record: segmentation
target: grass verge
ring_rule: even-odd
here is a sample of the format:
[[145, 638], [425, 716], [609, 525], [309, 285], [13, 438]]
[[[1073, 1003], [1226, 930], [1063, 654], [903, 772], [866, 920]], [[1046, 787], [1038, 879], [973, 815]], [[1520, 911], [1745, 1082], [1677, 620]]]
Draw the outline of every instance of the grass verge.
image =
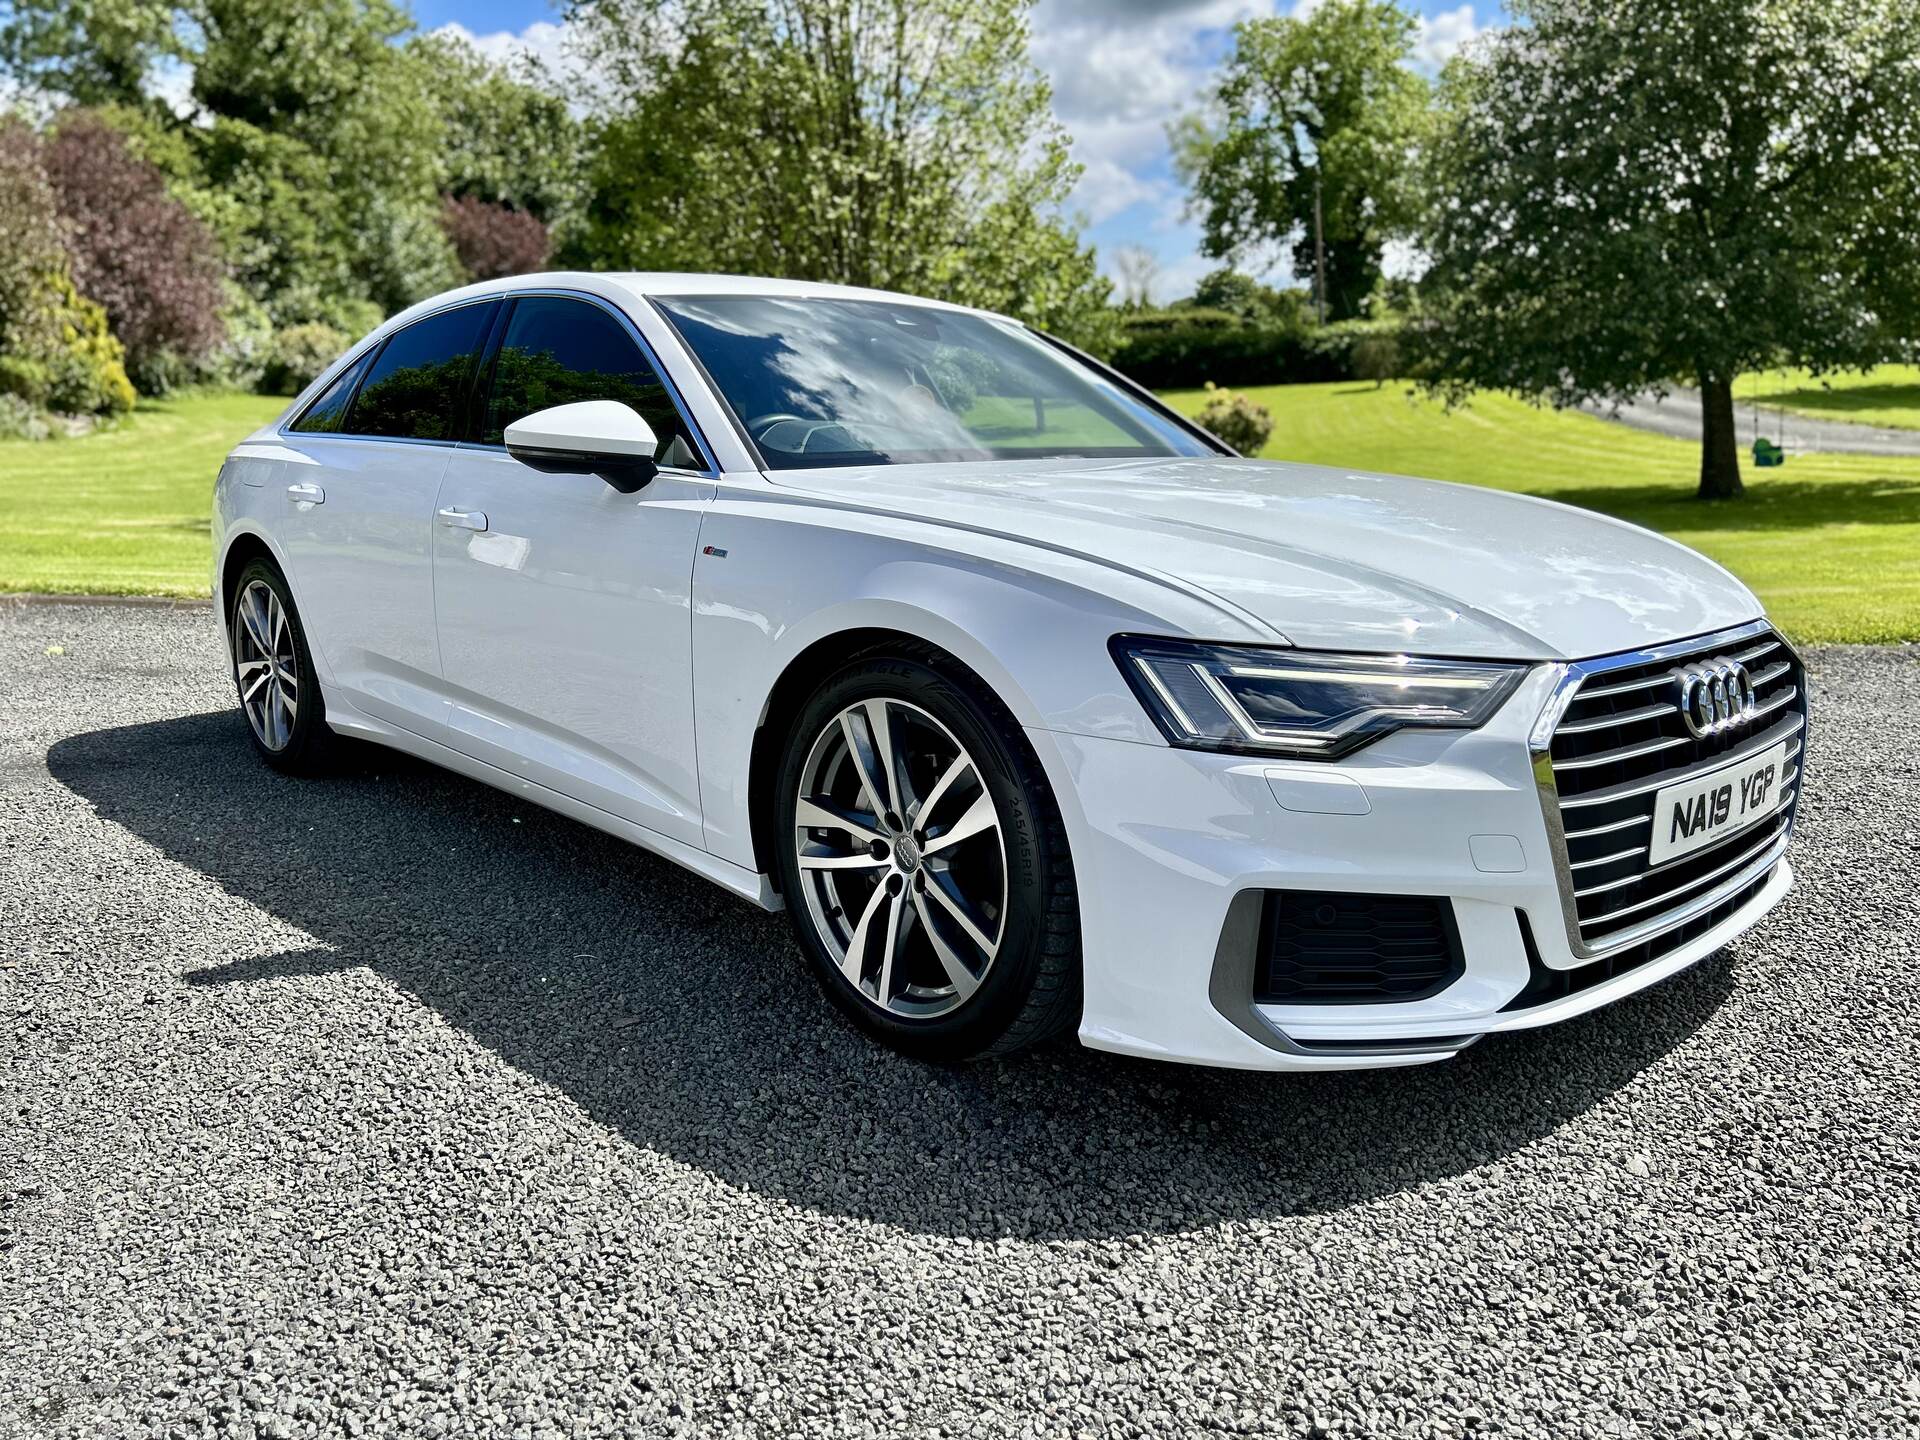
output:
[[145, 403], [114, 428], [76, 438], [44, 441], [0, 441], [0, 590], [125, 595], [203, 596], [208, 593], [210, 508], [213, 484], [223, 457], [240, 438], [275, 416], [286, 402], [245, 393], [189, 394]]

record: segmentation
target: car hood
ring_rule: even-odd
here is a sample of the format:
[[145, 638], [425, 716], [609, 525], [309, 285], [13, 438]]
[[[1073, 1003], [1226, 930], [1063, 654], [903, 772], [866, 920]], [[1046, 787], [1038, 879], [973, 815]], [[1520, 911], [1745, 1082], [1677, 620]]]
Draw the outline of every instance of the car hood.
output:
[[1762, 612], [1754, 596], [1725, 570], [1691, 550], [1638, 527], [1553, 502], [1479, 487], [1285, 463], [1211, 458], [1141, 461], [1061, 460], [857, 467], [780, 472], [775, 482], [851, 507], [1023, 540], [1158, 578], [1189, 594], [1202, 589], [1222, 610], [1221, 639], [1264, 628], [1299, 646], [1515, 659], [1579, 658], [1625, 650], [1747, 622]]

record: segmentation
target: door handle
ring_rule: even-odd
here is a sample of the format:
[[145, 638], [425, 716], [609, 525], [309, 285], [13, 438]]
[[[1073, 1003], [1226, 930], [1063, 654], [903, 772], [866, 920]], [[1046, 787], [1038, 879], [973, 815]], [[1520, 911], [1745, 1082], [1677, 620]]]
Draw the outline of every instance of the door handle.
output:
[[488, 527], [488, 517], [484, 512], [462, 510], [455, 508], [443, 508], [437, 511], [440, 522], [448, 527], [476, 531], [486, 531]]
[[294, 501], [315, 504], [325, 503], [325, 492], [319, 485], [310, 483], [299, 483], [287, 486], [287, 493]]

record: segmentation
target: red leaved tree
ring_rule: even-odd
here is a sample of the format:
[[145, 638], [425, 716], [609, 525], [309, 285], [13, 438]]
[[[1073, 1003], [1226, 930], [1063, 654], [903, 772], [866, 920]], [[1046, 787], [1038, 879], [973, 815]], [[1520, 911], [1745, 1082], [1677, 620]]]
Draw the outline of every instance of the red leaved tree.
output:
[[443, 205], [441, 225], [470, 279], [476, 281], [537, 271], [547, 263], [552, 247], [549, 229], [536, 215], [470, 196], [447, 197]]
[[104, 306], [113, 330], [127, 351], [128, 369], [138, 381], [156, 374], [156, 363], [169, 354], [190, 361], [203, 358], [224, 340], [222, 265], [213, 235], [167, 189], [162, 172], [133, 152], [124, 136], [92, 112], [80, 110], [61, 117], [46, 141], [45, 165], [69, 234], [74, 279], [81, 291]]

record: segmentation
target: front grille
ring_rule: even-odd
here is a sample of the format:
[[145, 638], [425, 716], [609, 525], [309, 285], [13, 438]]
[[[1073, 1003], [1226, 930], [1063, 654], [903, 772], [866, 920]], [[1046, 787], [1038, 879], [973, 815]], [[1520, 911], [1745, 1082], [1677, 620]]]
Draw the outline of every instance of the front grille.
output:
[[[1750, 868], [1764, 863], [1791, 828], [1797, 803], [1806, 711], [1804, 672], [1792, 650], [1771, 630], [1732, 641], [1707, 637], [1697, 647], [1666, 651], [1660, 659], [1597, 667], [1579, 685], [1553, 733], [1549, 754], [1553, 792], [1565, 843], [1569, 891], [1580, 941], [1590, 953], [1634, 943], [1664, 922], [1726, 889], [1745, 888]], [[1654, 868], [1648, 865], [1655, 794], [1660, 789], [1787, 741], [1787, 759], [1780, 783], [1783, 803], [1770, 817], [1732, 832], [1704, 848]], [[1724, 733], [1694, 737], [1680, 713], [1678, 671], [1685, 666], [1723, 658], [1745, 665], [1756, 692], [1757, 711], [1750, 723]], [[1660, 938], [1650, 959], [1683, 943], [1670, 933]]]
[[1261, 961], [1255, 999], [1262, 1003], [1377, 1003], [1423, 999], [1437, 993], [1464, 974], [1464, 959], [1450, 901], [1445, 898], [1313, 891], [1269, 891], [1266, 895], [1262, 924]]

